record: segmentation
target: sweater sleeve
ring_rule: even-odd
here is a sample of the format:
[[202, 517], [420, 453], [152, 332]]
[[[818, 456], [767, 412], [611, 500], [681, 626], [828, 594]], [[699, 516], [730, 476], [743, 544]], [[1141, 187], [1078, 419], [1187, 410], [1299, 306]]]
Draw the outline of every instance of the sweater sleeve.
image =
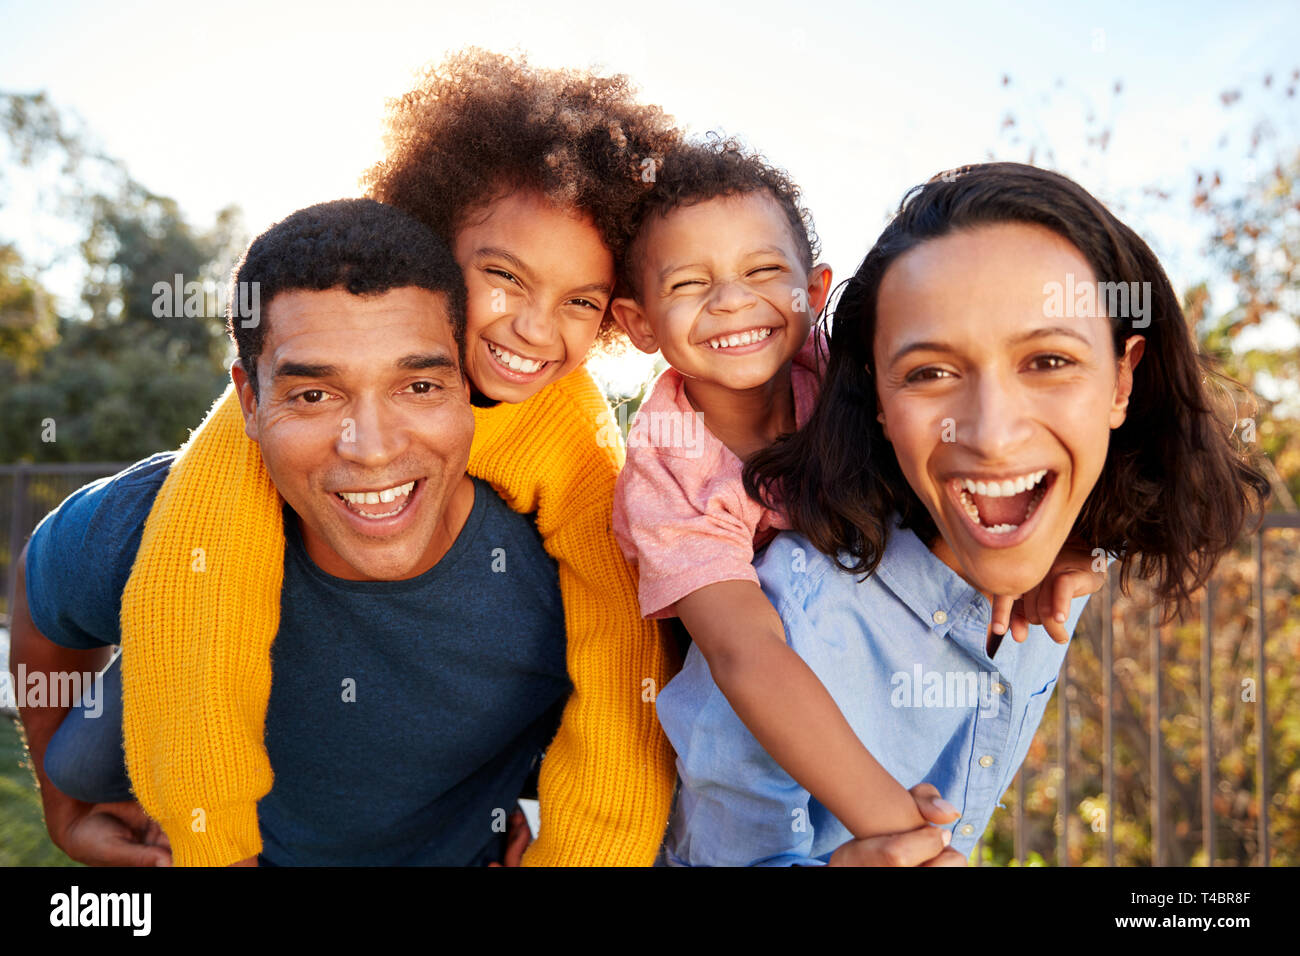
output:
[[621, 440], [609, 440], [609, 408], [586, 369], [580, 368], [523, 404], [476, 410], [477, 433], [469, 471], [491, 483], [516, 512], [537, 512], [537, 525], [547, 551], [557, 560], [566, 621], [568, 670], [574, 689], [541, 768], [539, 787], [541, 822], [539, 837], [525, 854], [524, 865], [650, 865], [663, 838], [675, 780], [672, 752], [656, 718], [654, 700], [675, 669], [659, 624], [640, 618], [635, 576], [619, 549], [611, 528], [614, 487], [623, 456]]

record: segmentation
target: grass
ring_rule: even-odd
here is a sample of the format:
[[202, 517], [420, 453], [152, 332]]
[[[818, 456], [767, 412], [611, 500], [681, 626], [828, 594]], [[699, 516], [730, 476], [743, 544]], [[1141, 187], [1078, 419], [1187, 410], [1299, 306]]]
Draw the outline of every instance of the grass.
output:
[[8, 716], [0, 715], [0, 866], [79, 866], [51, 842], [44, 824], [40, 800], [33, 772], [28, 762], [17, 722]]

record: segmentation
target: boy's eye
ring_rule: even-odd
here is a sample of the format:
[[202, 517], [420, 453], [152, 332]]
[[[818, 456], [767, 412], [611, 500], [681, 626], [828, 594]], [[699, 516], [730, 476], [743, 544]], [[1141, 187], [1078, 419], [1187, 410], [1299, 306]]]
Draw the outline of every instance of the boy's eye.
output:
[[670, 287], [670, 291], [677, 291], [685, 287], [695, 285], [702, 286], [705, 284], [703, 280], [699, 279], [685, 279], [675, 283]]
[[766, 265], [750, 271], [749, 276], [759, 276], [765, 278], [783, 271], [781, 267], [777, 265]]

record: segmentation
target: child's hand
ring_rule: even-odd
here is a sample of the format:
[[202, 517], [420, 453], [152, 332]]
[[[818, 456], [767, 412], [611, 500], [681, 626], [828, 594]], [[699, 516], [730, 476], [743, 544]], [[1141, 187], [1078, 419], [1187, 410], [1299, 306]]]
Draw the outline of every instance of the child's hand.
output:
[[1014, 640], [1022, 643], [1026, 638], [1030, 624], [1041, 624], [1056, 643], [1068, 643], [1069, 637], [1064, 626], [1068, 616], [1071, 602], [1074, 598], [1095, 593], [1104, 585], [1107, 577], [1105, 571], [1094, 571], [1095, 558], [1092, 551], [1066, 544], [1058, 555], [1047, 575], [1041, 583], [1018, 598], [1011, 596], [996, 596], [993, 605], [993, 634], [1004, 634], [1009, 629]]

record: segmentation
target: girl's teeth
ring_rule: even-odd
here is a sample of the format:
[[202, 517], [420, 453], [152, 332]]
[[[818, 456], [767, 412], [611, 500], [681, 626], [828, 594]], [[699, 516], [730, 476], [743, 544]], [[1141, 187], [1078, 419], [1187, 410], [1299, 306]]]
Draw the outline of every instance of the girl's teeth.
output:
[[489, 349], [502, 364], [516, 371], [521, 371], [525, 373], [532, 373], [541, 369], [545, 363], [537, 360], [527, 359], [489, 343]]

